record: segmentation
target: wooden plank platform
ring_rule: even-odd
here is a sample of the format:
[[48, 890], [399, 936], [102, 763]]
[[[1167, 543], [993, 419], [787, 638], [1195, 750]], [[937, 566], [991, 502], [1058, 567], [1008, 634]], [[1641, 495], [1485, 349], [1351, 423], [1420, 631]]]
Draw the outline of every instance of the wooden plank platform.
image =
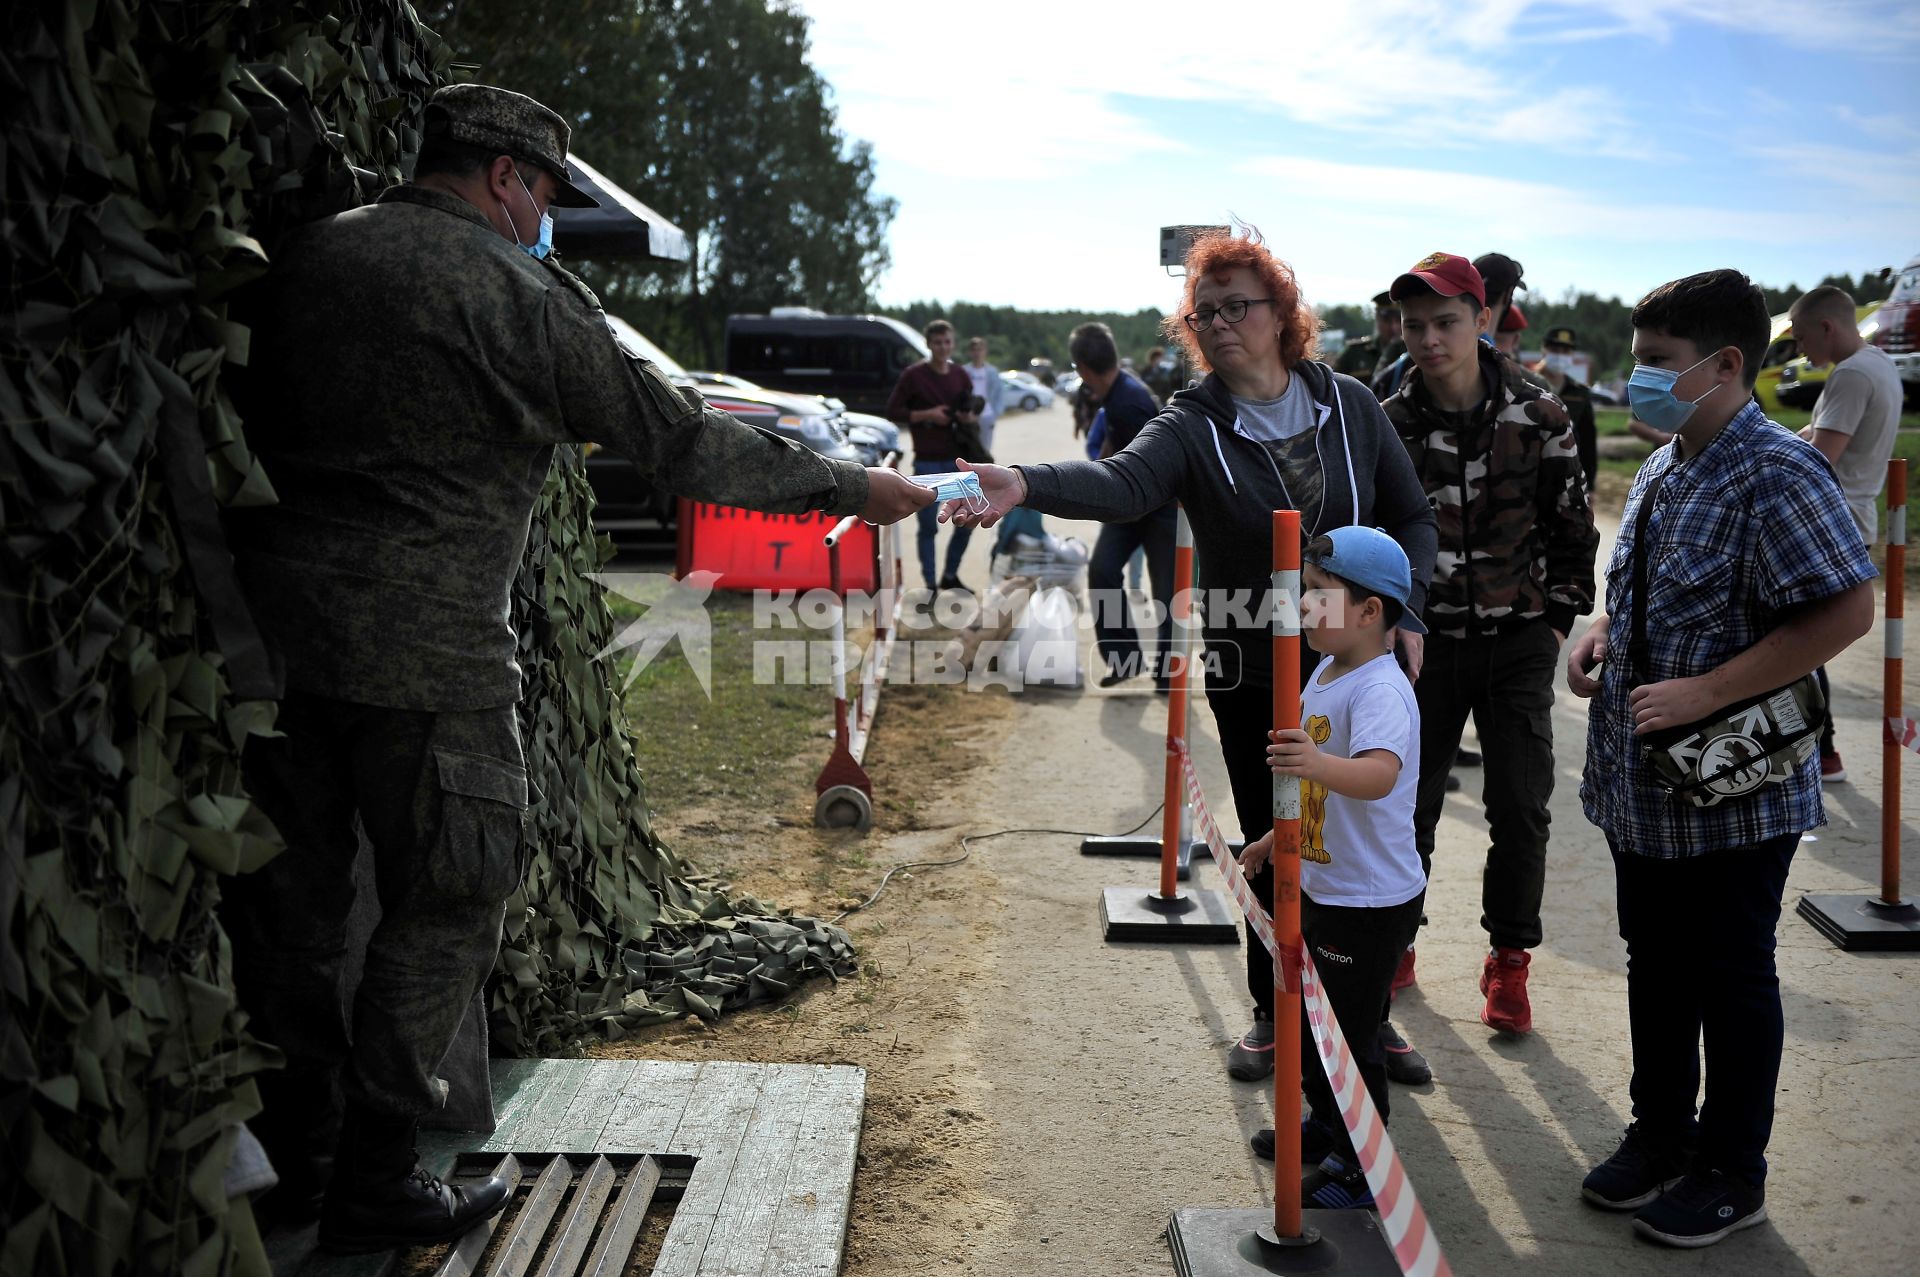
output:
[[[865, 1070], [850, 1066], [590, 1060], [501, 1060], [491, 1065], [497, 1128], [491, 1135], [421, 1131], [422, 1163], [445, 1176], [460, 1153], [647, 1153], [695, 1159], [654, 1270], [656, 1277], [834, 1277], [841, 1267], [864, 1104]], [[380, 1277], [393, 1271], [393, 1255], [329, 1258], [311, 1253], [311, 1228], [296, 1240], [283, 1238], [269, 1247], [278, 1277]]]
[[498, 1127], [489, 1137], [423, 1132], [423, 1157], [443, 1171], [458, 1152], [544, 1151], [671, 1154], [697, 1159], [654, 1270], [656, 1277], [828, 1277], [840, 1271], [864, 1101], [865, 1070], [851, 1066], [641, 1061], [495, 1061], [493, 1077]]

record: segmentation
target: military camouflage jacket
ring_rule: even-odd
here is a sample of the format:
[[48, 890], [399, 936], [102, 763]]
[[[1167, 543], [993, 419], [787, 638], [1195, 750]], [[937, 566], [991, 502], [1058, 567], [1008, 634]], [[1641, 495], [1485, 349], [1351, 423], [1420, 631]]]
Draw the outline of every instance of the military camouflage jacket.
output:
[[1524, 620], [1544, 617], [1556, 629], [1567, 633], [1575, 616], [1592, 611], [1597, 538], [1570, 420], [1560, 401], [1528, 380], [1518, 365], [1482, 343], [1479, 352], [1486, 398], [1464, 431], [1435, 407], [1417, 368], [1382, 406], [1409, 452], [1438, 520], [1439, 546], [1424, 615], [1429, 630], [1451, 636], [1492, 632]]
[[306, 227], [283, 251], [256, 306], [245, 425], [279, 504], [235, 512], [229, 527], [244, 587], [295, 688], [374, 705], [421, 710], [477, 709], [515, 702], [522, 686], [509, 619], [509, 589], [524, 552], [531, 514], [556, 445], [597, 442], [627, 457], [661, 487], [700, 500], [779, 512], [857, 512], [868, 496], [864, 468], [827, 459], [685, 397], [651, 365], [618, 345], [594, 296], [573, 276], [518, 249], [465, 200], [428, 189], [403, 185], [366, 206]]

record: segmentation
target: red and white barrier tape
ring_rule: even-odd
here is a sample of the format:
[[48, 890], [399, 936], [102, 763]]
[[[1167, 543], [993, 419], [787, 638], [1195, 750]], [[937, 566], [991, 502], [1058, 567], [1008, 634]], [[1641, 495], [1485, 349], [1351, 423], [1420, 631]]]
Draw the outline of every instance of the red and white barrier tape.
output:
[[1324, 996], [1316, 968], [1304, 944], [1290, 960], [1282, 960], [1269, 916], [1252, 891], [1210, 813], [1184, 741], [1173, 737], [1168, 746], [1179, 758], [1187, 797], [1198, 828], [1232, 896], [1275, 961], [1288, 992], [1300, 992], [1318, 1055], [1380, 1211], [1382, 1226], [1405, 1277], [1451, 1277], [1451, 1270], [1385, 1127], [1359, 1074], [1357, 1065]]
[[1890, 718], [1885, 721], [1895, 743], [1920, 754], [1920, 721], [1908, 718]]
[[1384, 1124], [1379, 1116], [1335, 1017], [1325, 1002], [1319, 977], [1309, 951], [1302, 947], [1302, 997], [1315, 1045], [1380, 1213], [1382, 1226], [1405, 1277], [1451, 1277], [1451, 1270]]

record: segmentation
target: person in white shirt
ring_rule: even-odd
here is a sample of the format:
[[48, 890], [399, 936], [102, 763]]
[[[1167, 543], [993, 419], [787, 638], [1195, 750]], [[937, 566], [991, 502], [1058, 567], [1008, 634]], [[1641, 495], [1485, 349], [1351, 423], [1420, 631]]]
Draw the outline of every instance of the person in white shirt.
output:
[[974, 336], [968, 342], [968, 362], [965, 369], [973, 385], [973, 393], [981, 398], [985, 405], [979, 420], [979, 430], [983, 446], [991, 453], [993, 446], [994, 427], [1005, 403], [1005, 387], [1000, 371], [987, 361], [987, 343], [984, 337]]
[[[1312, 540], [1305, 549], [1303, 626], [1314, 649], [1323, 655], [1301, 696], [1301, 728], [1274, 732], [1267, 754], [1273, 772], [1301, 779], [1301, 929], [1329, 1003], [1384, 1124], [1391, 1104], [1378, 1029], [1386, 1009], [1395, 970], [1419, 923], [1427, 884], [1414, 836], [1414, 808], [1419, 769], [1419, 710], [1411, 685], [1391, 651], [1395, 626], [1420, 635], [1425, 626], [1405, 607], [1412, 589], [1409, 563], [1398, 543], [1381, 530], [1349, 525]], [[1310, 1115], [1302, 1122], [1302, 1159], [1315, 1165], [1302, 1182], [1303, 1205], [1328, 1209], [1369, 1207], [1373, 1199], [1304, 1021], [1301, 1076]], [[1271, 831], [1245, 848], [1240, 863], [1251, 875], [1266, 863], [1272, 852]], [[1270, 1128], [1252, 1138], [1255, 1152], [1273, 1157], [1275, 1136]]]
[[[1895, 442], [1903, 399], [1903, 385], [1889, 355], [1859, 336], [1854, 298], [1839, 287], [1824, 285], [1807, 292], [1794, 303], [1789, 314], [1801, 352], [1816, 366], [1833, 365], [1809, 425], [1799, 433], [1826, 456], [1865, 544], [1871, 546], [1877, 538], [1877, 498], [1885, 482], [1888, 461]], [[1830, 686], [1824, 666], [1815, 672], [1829, 707], [1821, 739], [1821, 776], [1824, 783], [1844, 783], [1847, 774], [1834, 742]]]

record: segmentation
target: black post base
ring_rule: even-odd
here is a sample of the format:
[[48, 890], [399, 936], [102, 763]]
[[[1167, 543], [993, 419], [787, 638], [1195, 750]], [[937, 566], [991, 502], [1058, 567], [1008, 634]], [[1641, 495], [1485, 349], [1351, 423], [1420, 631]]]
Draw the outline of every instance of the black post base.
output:
[[1920, 909], [1905, 900], [1889, 905], [1875, 895], [1803, 895], [1795, 911], [1841, 949], [1848, 951], [1920, 951]]
[[1369, 1210], [1304, 1210], [1301, 1239], [1279, 1239], [1273, 1233], [1271, 1209], [1227, 1209], [1188, 1207], [1175, 1210], [1167, 1232], [1177, 1277], [1249, 1277], [1254, 1274], [1333, 1274], [1339, 1277], [1399, 1277], [1400, 1269], [1376, 1213]]
[[1170, 941], [1182, 943], [1239, 943], [1239, 912], [1228, 898], [1215, 891], [1190, 891], [1166, 898], [1137, 886], [1104, 888], [1100, 904], [1103, 935], [1106, 941]]

